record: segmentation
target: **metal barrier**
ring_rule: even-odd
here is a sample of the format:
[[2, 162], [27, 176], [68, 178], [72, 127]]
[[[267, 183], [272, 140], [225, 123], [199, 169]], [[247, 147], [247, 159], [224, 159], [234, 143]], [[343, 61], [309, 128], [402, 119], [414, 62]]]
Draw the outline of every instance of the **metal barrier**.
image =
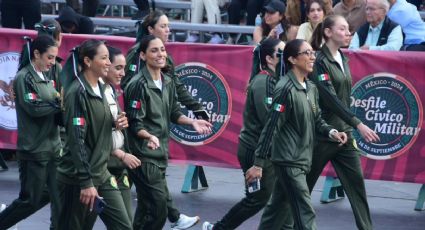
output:
[[[190, 20], [191, 1], [169, 0], [155, 0], [155, 4], [157, 8], [166, 9], [180, 9], [185, 10], [185, 20], [188, 21]], [[106, 5], [107, 7], [104, 13], [105, 16], [107, 10], [112, 6], [119, 6], [120, 17], [124, 17], [124, 6], [132, 7], [137, 8], [133, 0], [100, 0], [99, 3], [101, 5]], [[52, 11], [50, 12], [55, 15], [59, 9], [59, 4], [66, 4], [66, 0], [41, 0], [41, 3], [46, 4], [51, 4]]]
[[[244, 34], [248, 34], [252, 35], [254, 30], [254, 26], [227, 25], [192, 23], [177, 21], [170, 21], [170, 27], [172, 31], [172, 36], [171, 40], [175, 42], [175, 35], [176, 31], [184, 31], [186, 34], [189, 31], [198, 31], [201, 33], [215, 33], [229, 33]], [[125, 29], [128, 31], [135, 31], [135, 26], [136, 20], [117, 18], [112, 18], [92, 17], [91, 19], [96, 26], [107, 26], [113, 29], [114, 28]], [[53, 19], [57, 17], [57, 15], [49, 15], [43, 14], [42, 17], [44, 19]]]

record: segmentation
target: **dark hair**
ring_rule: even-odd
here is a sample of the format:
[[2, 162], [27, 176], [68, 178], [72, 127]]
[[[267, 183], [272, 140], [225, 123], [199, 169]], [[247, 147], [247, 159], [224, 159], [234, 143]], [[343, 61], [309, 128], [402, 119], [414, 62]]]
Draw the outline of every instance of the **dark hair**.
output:
[[160, 39], [153, 35], [148, 35], [146, 36], [145, 36], [141, 39], [140, 44], [138, 51], [139, 51], [138, 53], [142, 52], [145, 53], [146, 53], [147, 49], [149, 45], [152, 40], [158, 39]]
[[121, 55], [123, 54], [121, 50], [117, 48], [107, 45], [107, 47], [109, 54], [109, 59], [111, 63], [113, 63], [115, 59], [116, 56]]
[[316, 50], [320, 49], [322, 42], [322, 41], [324, 38], [327, 42], [329, 38], [325, 36], [324, 30], [327, 28], [331, 29], [335, 24], [335, 23], [338, 18], [342, 18], [345, 20], [343, 16], [339, 15], [328, 15], [323, 21], [317, 25], [316, 29], [315, 29], [311, 38], [311, 44], [313, 49]]
[[260, 47], [260, 61], [262, 68], [267, 67], [266, 55], [267, 56], [273, 56], [273, 55], [275, 52], [275, 48], [281, 41], [281, 40], [274, 38], [268, 38], [261, 42]]
[[53, 19], [46, 19], [39, 23], [36, 23], [35, 26], [35, 30], [39, 31], [38, 32], [38, 35], [49, 35], [53, 37], [53, 39], [58, 40], [59, 40], [60, 33], [62, 32], [59, 22]]
[[[286, 20], [284, 14], [283, 17], [280, 23], [283, 29], [283, 33], [280, 34], [279, 39], [282, 41], [286, 41], [288, 40], [287, 36], [287, 32], [288, 32], [291, 26]], [[262, 32], [262, 37], [267, 37], [272, 29], [268, 24], [267, 25], [264, 19], [261, 24]]]
[[327, 14], [325, 6], [325, 3], [321, 0], [312, 0], [308, 2], [305, 9], [307, 15], [309, 14], [311, 7], [313, 3], [317, 3], [320, 7], [322, 10], [325, 16]]
[[85, 41], [79, 46], [78, 53], [78, 62], [82, 69], [81, 71], [84, 71], [87, 67], [84, 62], [84, 58], [87, 57], [92, 60], [97, 53], [98, 46], [105, 45], [105, 42], [103, 41], [98, 40], [94, 39], [90, 39]]
[[45, 53], [50, 47], [57, 47], [56, 43], [51, 36], [45, 35], [37, 36], [32, 42], [30, 38], [27, 37], [23, 38], [26, 39], [26, 43], [23, 47], [21, 53], [19, 61], [18, 71], [28, 64], [29, 64], [32, 59], [34, 59], [34, 51], [37, 50], [40, 54], [41, 55]]
[[154, 28], [154, 27], [158, 22], [160, 17], [166, 14], [159, 10], [156, 10], [149, 13], [149, 14], [145, 16], [139, 25], [136, 38], [136, 43], [141, 41], [139, 40], [141, 40], [143, 36], [149, 35], [149, 31], [148, 28], [150, 27]]
[[284, 61], [285, 65], [287, 68], [287, 70], [292, 69], [292, 64], [289, 60], [290, 57], [294, 57], [293, 58], [297, 57], [299, 52], [300, 52], [300, 48], [302, 45], [302, 44], [306, 42], [305, 40], [301, 39], [294, 39], [286, 44], [284, 50], [283, 49]]

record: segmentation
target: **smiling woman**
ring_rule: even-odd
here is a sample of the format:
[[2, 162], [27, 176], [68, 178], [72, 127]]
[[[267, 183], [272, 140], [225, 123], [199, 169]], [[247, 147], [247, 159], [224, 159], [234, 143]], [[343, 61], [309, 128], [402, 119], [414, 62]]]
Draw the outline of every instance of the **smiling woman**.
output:
[[[111, 66], [108, 50], [104, 42], [94, 39], [83, 42], [76, 50], [64, 66], [65, 76], [75, 79], [65, 88], [65, 111], [64, 118], [66, 129], [67, 139], [63, 155], [60, 159], [58, 181], [62, 204], [63, 208], [60, 213], [60, 229], [91, 229], [98, 214], [108, 229], [131, 229], [131, 223], [115, 177], [108, 172], [107, 165], [112, 147], [112, 126], [114, 122], [104, 89], [105, 85], [99, 81], [101, 77], [106, 77]], [[76, 57], [81, 71], [79, 74], [76, 66], [68, 67]], [[100, 208], [95, 204], [106, 203], [106, 207]]]
[[16, 76], [13, 87], [15, 95], [15, 100], [18, 129], [17, 156], [18, 157], [20, 178], [21, 182], [21, 189], [19, 197], [8, 207], [0, 213], [0, 229], [7, 229], [19, 221], [27, 217], [46, 205], [48, 200], [52, 200], [52, 220], [51, 227], [56, 228], [58, 224], [57, 220], [58, 204], [56, 177], [56, 164], [61, 147], [61, 143], [59, 137], [59, 130], [54, 118], [56, 114], [60, 112], [60, 106], [59, 95], [52, 83], [43, 72], [48, 70], [55, 64], [55, 60], [58, 50], [55, 41], [49, 36], [44, 35], [36, 38], [31, 42], [30, 40], [24, 45], [19, 64], [19, 70]]

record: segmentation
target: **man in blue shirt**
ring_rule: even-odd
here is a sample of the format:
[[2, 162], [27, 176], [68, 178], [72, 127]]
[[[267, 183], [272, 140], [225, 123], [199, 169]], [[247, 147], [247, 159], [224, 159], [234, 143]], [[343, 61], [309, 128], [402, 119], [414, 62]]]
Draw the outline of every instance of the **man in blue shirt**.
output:
[[388, 0], [391, 6], [387, 16], [393, 21], [399, 24], [404, 32], [405, 36], [404, 44], [401, 50], [414, 51], [425, 51], [425, 24], [420, 15], [416, 7], [405, 0]]
[[368, 0], [366, 6], [366, 17], [367, 23], [360, 27], [358, 31], [354, 35], [349, 47], [350, 49], [375, 50], [389, 50], [398, 51], [402, 47], [403, 43], [403, 36], [402, 31], [400, 26], [389, 19], [386, 15], [388, 11], [389, 7], [389, 2], [386, 0]]

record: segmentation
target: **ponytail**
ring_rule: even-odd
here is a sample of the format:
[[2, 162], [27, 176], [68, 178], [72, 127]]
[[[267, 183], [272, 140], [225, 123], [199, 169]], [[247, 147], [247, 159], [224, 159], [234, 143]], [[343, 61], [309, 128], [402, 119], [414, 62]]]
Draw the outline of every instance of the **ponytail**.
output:
[[83, 88], [85, 89], [84, 84], [83, 84], [78, 76], [79, 72], [78, 69], [78, 64], [79, 48], [78, 46], [73, 48], [70, 52], [71, 52], [71, 54], [68, 58], [60, 74], [59, 79], [65, 93], [67, 91], [69, 87], [75, 79], [79, 80]]
[[324, 38], [324, 33], [323, 22], [320, 22], [316, 27], [314, 31], [313, 32], [311, 39], [311, 43], [313, 50], [319, 50], [322, 44], [322, 42]]
[[255, 76], [262, 70], [261, 64], [260, 53], [260, 48], [261, 44], [259, 44], [254, 48], [253, 53], [253, 63], [250, 77], [249, 82], [250, 83]]
[[26, 36], [24, 36], [23, 39], [25, 40], [25, 44], [23, 46], [20, 57], [19, 61], [18, 70], [19, 71], [24, 67], [29, 64], [31, 63], [31, 59], [30, 55], [31, 51], [31, 44], [32, 40], [30, 37]]

